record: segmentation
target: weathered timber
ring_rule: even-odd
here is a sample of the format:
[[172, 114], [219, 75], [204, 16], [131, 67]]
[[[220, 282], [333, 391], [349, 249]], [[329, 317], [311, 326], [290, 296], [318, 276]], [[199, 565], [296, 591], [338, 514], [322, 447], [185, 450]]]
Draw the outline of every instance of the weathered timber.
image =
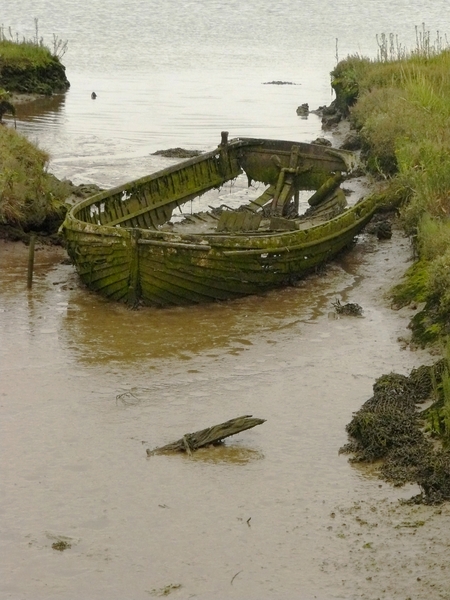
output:
[[[307, 272], [333, 257], [350, 243], [376, 212], [379, 203], [372, 196], [344, 211], [345, 197], [338, 184], [342, 172], [347, 172], [355, 165], [352, 153], [311, 144], [278, 140], [239, 138], [229, 141], [224, 131], [221, 142], [216, 149], [113, 189], [101, 192], [79, 203], [70, 210], [61, 229], [67, 243], [67, 249], [83, 282], [90, 288], [113, 300], [125, 302], [130, 305], [167, 306], [226, 300], [263, 292], [278, 286], [290, 285]], [[253, 180], [268, 186], [256, 199], [246, 201], [243, 196], [241, 205], [230, 210], [218, 193], [215, 201], [219, 206], [208, 205], [211, 211], [190, 215], [181, 208], [203, 194], [232, 181], [244, 172], [250, 185]], [[298, 216], [299, 190], [327, 192], [318, 206]], [[177, 215], [172, 216], [174, 209], [180, 209], [183, 220]]]
[[308, 202], [311, 207], [317, 206], [327, 198], [340, 184], [342, 180], [342, 177], [341, 173], [337, 173], [337, 174], [330, 178], [309, 198]]
[[266, 419], [254, 418], [251, 415], [246, 415], [232, 419], [226, 422], [192, 433], [188, 433], [178, 440], [174, 442], [161, 447], [156, 448], [153, 450], [147, 449], [147, 456], [164, 453], [181, 451], [190, 454], [194, 451], [200, 448], [219, 443], [226, 438], [264, 423]]
[[257, 231], [261, 222], [262, 216], [260, 213], [256, 213], [252, 211], [224, 211], [221, 215], [219, 222], [216, 229], [217, 232], [230, 231], [228, 232], [249, 231]]
[[[274, 197], [272, 203], [271, 214], [275, 216], [280, 216], [284, 214], [287, 204], [295, 191], [295, 176], [299, 174], [300, 170], [299, 164], [300, 162], [300, 151], [298, 146], [294, 145], [292, 148], [289, 161], [289, 167], [281, 169], [278, 179]], [[306, 168], [304, 172], [309, 171]]]

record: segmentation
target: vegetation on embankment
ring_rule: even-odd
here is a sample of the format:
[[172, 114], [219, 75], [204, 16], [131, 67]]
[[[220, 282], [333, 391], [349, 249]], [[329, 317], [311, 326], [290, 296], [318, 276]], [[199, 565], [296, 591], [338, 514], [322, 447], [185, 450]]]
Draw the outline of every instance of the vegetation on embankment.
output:
[[0, 226], [18, 229], [26, 233], [31, 230], [36, 231], [54, 232], [64, 217], [66, 210], [64, 202], [70, 192], [70, 185], [60, 181], [47, 172], [48, 156], [46, 152], [42, 151], [13, 129], [5, 126], [0, 126]]
[[99, 186], [92, 184], [73, 185], [68, 179], [61, 181], [48, 172], [49, 155], [33, 144], [11, 127], [0, 125], [0, 237], [12, 240], [28, 241], [31, 233], [39, 233], [42, 239], [52, 243], [61, 243], [61, 238], [57, 233], [70, 204], [100, 191]]
[[422, 345], [440, 341], [450, 334], [450, 130], [448, 126], [450, 115], [450, 50], [427, 44], [419, 45], [412, 53], [398, 52], [400, 56], [394, 57], [387, 50], [376, 60], [352, 55], [339, 63], [332, 73], [332, 84], [337, 96], [336, 103], [347, 116], [359, 133], [362, 145], [362, 154], [368, 168], [383, 184], [383, 192], [388, 199], [393, 199], [400, 203], [401, 218], [405, 231], [412, 239], [418, 260], [406, 275], [404, 282], [395, 288], [393, 295], [395, 303], [400, 306], [413, 302], [425, 303], [425, 308], [415, 316], [412, 325], [414, 341]]
[[[65, 201], [74, 189], [69, 182], [60, 182], [47, 171], [49, 157], [46, 152], [42, 151], [10, 127], [0, 125], [0, 233], [2, 237], [26, 240], [28, 231], [42, 232], [48, 235], [56, 232], [65, 215], [66, 209]], [[35, 36], [32, 40], [21, 39], [9, 29], [6, 33], [4, 28], [0, 26], [0, 124], [4, 115], [15, 115], [14, 101], [12, 94], [42, 94], [49, 95], [66, 91], [70, 85], [65, 74], [65, 67], [60, 63], [60, 58], [66, 50], [67, 43], [53, 36], [53, 51], [46, 47], [38, 32], [38, 22], [35, 18]]]
[[[442, 40], [438, 37], [434, 45], [430, 43], [430, 34], [423, 29], [417, 37], [417, 48], [409, 53], [397, 45], [395, 36], [382, 36], [377, 61], [353, 55], [338, 63], [332, 74], [332, 85], [336, 93], [335, 106], [341, 114], [347, 116], [359, 135], [366, 168], [379, 180], [382, 195], [399, 206], [401, 222], [407, 235], [411, 238], [417, 259], [404, 278], [392, 291], [393, 302], [399, 307], [413, 303], [420, 308], [413, 318], [411, 325], [413, 341], [423, 346], [434, 344], [446, 357], [430, 369], [425, 367], [413, 387], [410, 379], [394, 374], [383, 376], [383, 394], [379, 394], [379, 381], [374, 387], [374, 395], [354, 417], [347, 427], [351, 442], [344, 450], [354, 453], [356, 460], [382, 460], [381, 476], [398, 485], [410, 480], [418, 483], [422, 490], [421, 499], [427, 501], [450, 500], [450, 169], [450, 49], [442, 47]], [[414, 403], [430, 400], [432, 405], [424, 411], [417, 410]], [[411, 405], [397, 405], [401, 398]], [[397, 388], [401, 379], [402, 393]], [[437, 445], [433, 438], [438, 438], [441, 443]]]
[[37, 19], [35, 19], [36, 36], [31, 40], [24, 39], [20, 40], [16, 33], [15, 39], [11, 30], [5, 31], [3, 27], [0, 28], [0, 87], [9, 92], [50, 95], [67, 91], [70, 85], [65, 73], [65, 69], [60, 60], [67, 47], [67, 43], [54, 36], [53, 41], [53, 50], [47, 47], [39, 36]]

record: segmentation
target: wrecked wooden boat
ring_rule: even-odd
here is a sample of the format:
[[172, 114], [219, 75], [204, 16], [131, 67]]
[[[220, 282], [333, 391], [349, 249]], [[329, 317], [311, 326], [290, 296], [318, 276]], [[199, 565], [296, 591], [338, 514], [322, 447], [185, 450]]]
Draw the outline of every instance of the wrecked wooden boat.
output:
[[[90, 288], [113, 300], [125, 302], [132, 306], [140, 304], [154, 306], [180, 305], [236, 298], [291, 284], [307, 272], [328, 260], [349, 244], [372, 217], [377, 207], [371, 198], [361, 200], [354, 207], [344, 208], [345, 196], [339, 185], [343, 174], [351, 170], [355, 163], [353, 153], [313, 144], [252, 138], [229, 139], [224, 131], [218, 148], [116, 188], [99, 193], [77, 204], [69, 211], [61, 229], [67, 244], [67, 250], [83, 282]], [[306, 214], [299, 215], [300, 194], [310, 195]], [[236, 193], [233, 185], [241, 178], [246, 184]]]

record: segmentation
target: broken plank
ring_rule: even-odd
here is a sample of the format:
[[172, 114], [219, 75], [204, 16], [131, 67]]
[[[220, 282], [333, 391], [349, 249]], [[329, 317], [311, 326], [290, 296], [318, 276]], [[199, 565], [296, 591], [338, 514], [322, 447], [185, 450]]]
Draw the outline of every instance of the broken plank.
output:
[[219, 443], [224, 439], [231, 436], [264, 423], [266, 419], [254, 418], [251, 415], [244, 415], [214, 426], [192, 433], [188, 433], [178, 440], [174, 442], [161, 447], [156, 448], [153, 450], [147, 449], [146, 451], [148, 456], [161, 453], [182, 451], [190, 454], [199, 448]]

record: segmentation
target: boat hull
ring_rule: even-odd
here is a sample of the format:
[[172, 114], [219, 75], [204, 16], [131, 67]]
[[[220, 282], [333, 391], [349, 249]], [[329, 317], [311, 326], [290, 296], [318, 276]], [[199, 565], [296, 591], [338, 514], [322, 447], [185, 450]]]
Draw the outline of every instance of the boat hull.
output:
[[[335, 218], [308, 228], [291, 231], [277, 231], [228, 233], [184, 234], [160, 230], [160, 224], [168, 221], [174, 208], [205, 189], [216, 187], [238, 175], [244, 168], [250, 180], [256, 177], [271, 185], [275, 184], [277, 175], [291, 159], [292, 142], [262, 144], [257, 140], [244, 140], [234, 146], [230, 145], [184, 163], [149, 177], [98, 195], [79, 204], [70, 212], [62, 228], [67, 244], [67, 249], [83, 282], [90, 288], [113, 300], [125, 302], [131, 305], [170, 306], [232, 299], [291, 284], [308, 272], [327, 261], [352, 242], [355, 236], [373, 216], [377, 206], [372, 199], [364, 200]], [[340, 155], [327, 155], [312, 147], [311, 164], [307, 165], [308, 156], [304, 152], [295, 176], [303, 169], [308, 176], [295, 184], [303, 189], [315, 189], [337, 168], [346, 168]], [[316, 154], [322, 156], [327, 165], [318, 167]]]

